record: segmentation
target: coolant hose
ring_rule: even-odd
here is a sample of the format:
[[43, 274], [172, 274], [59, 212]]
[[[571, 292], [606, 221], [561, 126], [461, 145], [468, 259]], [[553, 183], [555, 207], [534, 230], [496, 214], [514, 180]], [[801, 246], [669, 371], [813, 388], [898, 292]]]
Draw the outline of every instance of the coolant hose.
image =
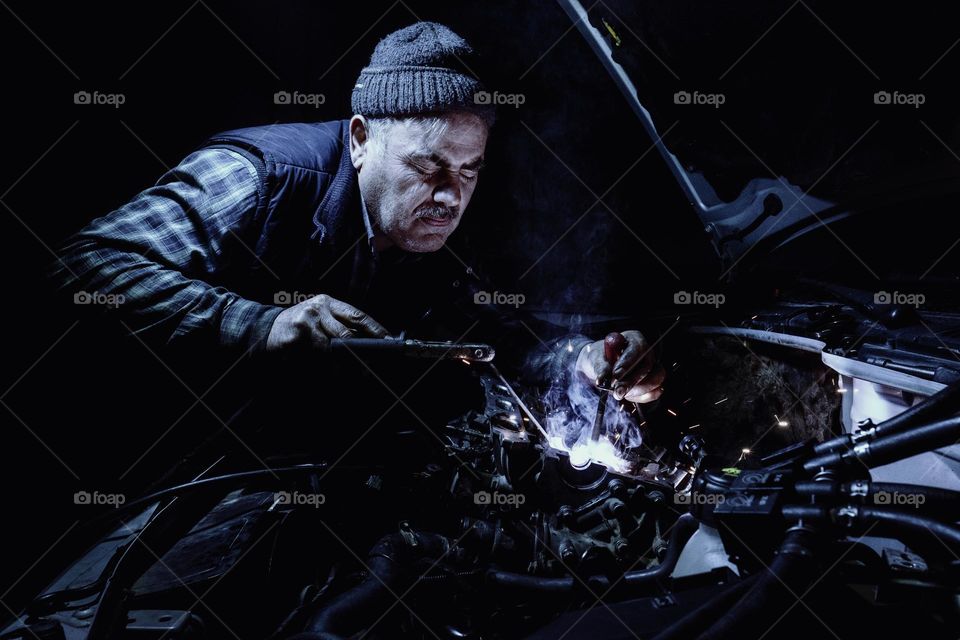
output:
[[[879, 437], [903, 431], [913, 426], [934, 420], [940, 419], [960, 411], [960, 381], [940, 390], [923, 401], [884, 421], [873, 428], [873, 438]], [[858, 438], [850, 434], [846, 434], [816, 445], [812, 450], [815, 455], [821, 455], [849, 450], [855, 443]]]

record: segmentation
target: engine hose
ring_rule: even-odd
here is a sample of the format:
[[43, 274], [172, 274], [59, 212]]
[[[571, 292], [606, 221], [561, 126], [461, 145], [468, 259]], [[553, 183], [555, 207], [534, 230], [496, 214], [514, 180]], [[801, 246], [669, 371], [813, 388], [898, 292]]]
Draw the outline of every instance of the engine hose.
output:
[[944, 388], [917, 404], [894, 416], [861, 434], [848, 434], [831, 439], [817, 445], [813, 449], [814, 455], [821, 455], [850, 449], [860, 439], [864, 437], [875, 438], [903, 431], [915, 425], [943, 418], [960, 410], [960, 381]]
[[879, 466], [921, 453], [954, 444], [960, 435], [960, 417], [950, 418], [871, 440], [859, 441], [850, 451], [836, 451], [816, 457], [804, 463], [804, 469], [812, 473], [844, 463], [852, 463], [858, 461], [868, 468]]
[[804, 593], [819, 575], [818, 564], [812, 561], [814, 556], [811, 546], [813, 532], [804, 528], [796, 528], [789, 531], [773, 562], [759, 574], [756, 581], [746, 594], [718, 619], [714, 619], [706, 631], [697, 636], [698, 640], [717, 640], [742, 637], [753, 638], [766, 631], [774, 624], [795, 604], [797, 596]]
[[369, 573], [360, 584], [342, 593], [312, 615], [304, 630], [315, 635], [296, 636], [304, 640], [311, 638], [330, 640], [350, 636], [364, 629], [386, 612], [396, 601], [394, 594], [405, 585], [411, 573], [406, 569], [417, 560], [442, 558], [452, 549], [451, 542], [442, 535], [419, 533], [414, 534], [417, 545], [411, 546], [403, 534], [398, 533], [383, 537], [370, 551], [366, 565]]
[[786, 505], [782, 507], [782, 515], [789, 520], [827, 520], [847, 525], [857, 522], [878, 522], [908, 529], [912, 532], [928, 536], [932, 535], [939, 539], [941, 543], [960, 546], [960, 528], [928, 517], [896, 510], [856, 505], [850, 505], [837, 509], [828, 509], [820, 506], [800, 505]]
[[752, 575], [729, 586], [686, 615], [669, 626], [661, 630], [652, 640], [685, 640], [701, 633], [743, 596], [758, 578], [758, 575]]
[[585, 584], [592, 590], [606, 590], [621, 583], [631, 589], [649, 585], [669, 576], [676, 565], [684, 546], [699, 526], [698, 521], [688, 512], [678, 518], [671, 529], [667, 552], [661, 563], [654, 568], [627, 572], [620, 578], [612, 581], [606, 576], [600, 575], [579, 579], [571, 576], [559, 577], [543, 577], [493, 569], [487, 572], [486, 577], [488, 583], [501, 587], [525, 591], [558, 594], [570, 593]]
[[803, 496], [817, 496], [842, 499], [847, 502], [851, 496], [874, 505], [895, 507], [901, 503], [900, 496], [910, 497], [910, 500], [903, 500], [903, 504], [907, 504], [919, 514], [950, 521], [960, 520], [960, 492], [940, 488], [899, 483], [875, 482], [863, 480], [846, 483], [830, 481], [800, 481], [795, 486], [796, 493]]

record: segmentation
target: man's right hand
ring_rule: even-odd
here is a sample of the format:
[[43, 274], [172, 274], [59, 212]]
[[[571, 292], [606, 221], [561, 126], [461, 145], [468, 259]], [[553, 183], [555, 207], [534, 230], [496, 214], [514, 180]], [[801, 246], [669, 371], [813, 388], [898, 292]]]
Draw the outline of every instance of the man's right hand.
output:
[[349, 304], [326, 295], [321, 294], [286, 309], [277, 316], [271, 328], [267, 341], [266, 350], [270, 352], [285, 352], [302, 349], [323, 348], [327, 346], [330, 338], [346, 338], [358, 336], [366, 336], [380, 338], [387, 336], [389, 332], [370, 316]]

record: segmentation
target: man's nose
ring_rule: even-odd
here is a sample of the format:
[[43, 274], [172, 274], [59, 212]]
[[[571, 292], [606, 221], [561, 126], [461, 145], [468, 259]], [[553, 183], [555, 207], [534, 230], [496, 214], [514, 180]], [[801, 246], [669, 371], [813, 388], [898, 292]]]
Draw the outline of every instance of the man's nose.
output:
[[458, 179], [447, 179], [434, 190], [433, 194], [433, 198], [435, 202], [451, 208], [459, 206], [461, 199], [461, 191]]

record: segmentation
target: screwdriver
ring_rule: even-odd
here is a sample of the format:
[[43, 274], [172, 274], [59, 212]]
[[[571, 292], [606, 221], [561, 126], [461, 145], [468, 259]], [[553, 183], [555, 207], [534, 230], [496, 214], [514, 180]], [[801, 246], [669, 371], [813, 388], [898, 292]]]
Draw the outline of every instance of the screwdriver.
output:
[[[597, 385], [600, 392], [596, 417], [591, 435], [591, 442], [598, 442], [602, 430], [607, 401], [611, 390], [612, 373], [597, 381]], [[604, 358], [606, 362], [613, 366], [628, 344], [626, 338], [618, 332], [611, 332], [604, 338]]]

